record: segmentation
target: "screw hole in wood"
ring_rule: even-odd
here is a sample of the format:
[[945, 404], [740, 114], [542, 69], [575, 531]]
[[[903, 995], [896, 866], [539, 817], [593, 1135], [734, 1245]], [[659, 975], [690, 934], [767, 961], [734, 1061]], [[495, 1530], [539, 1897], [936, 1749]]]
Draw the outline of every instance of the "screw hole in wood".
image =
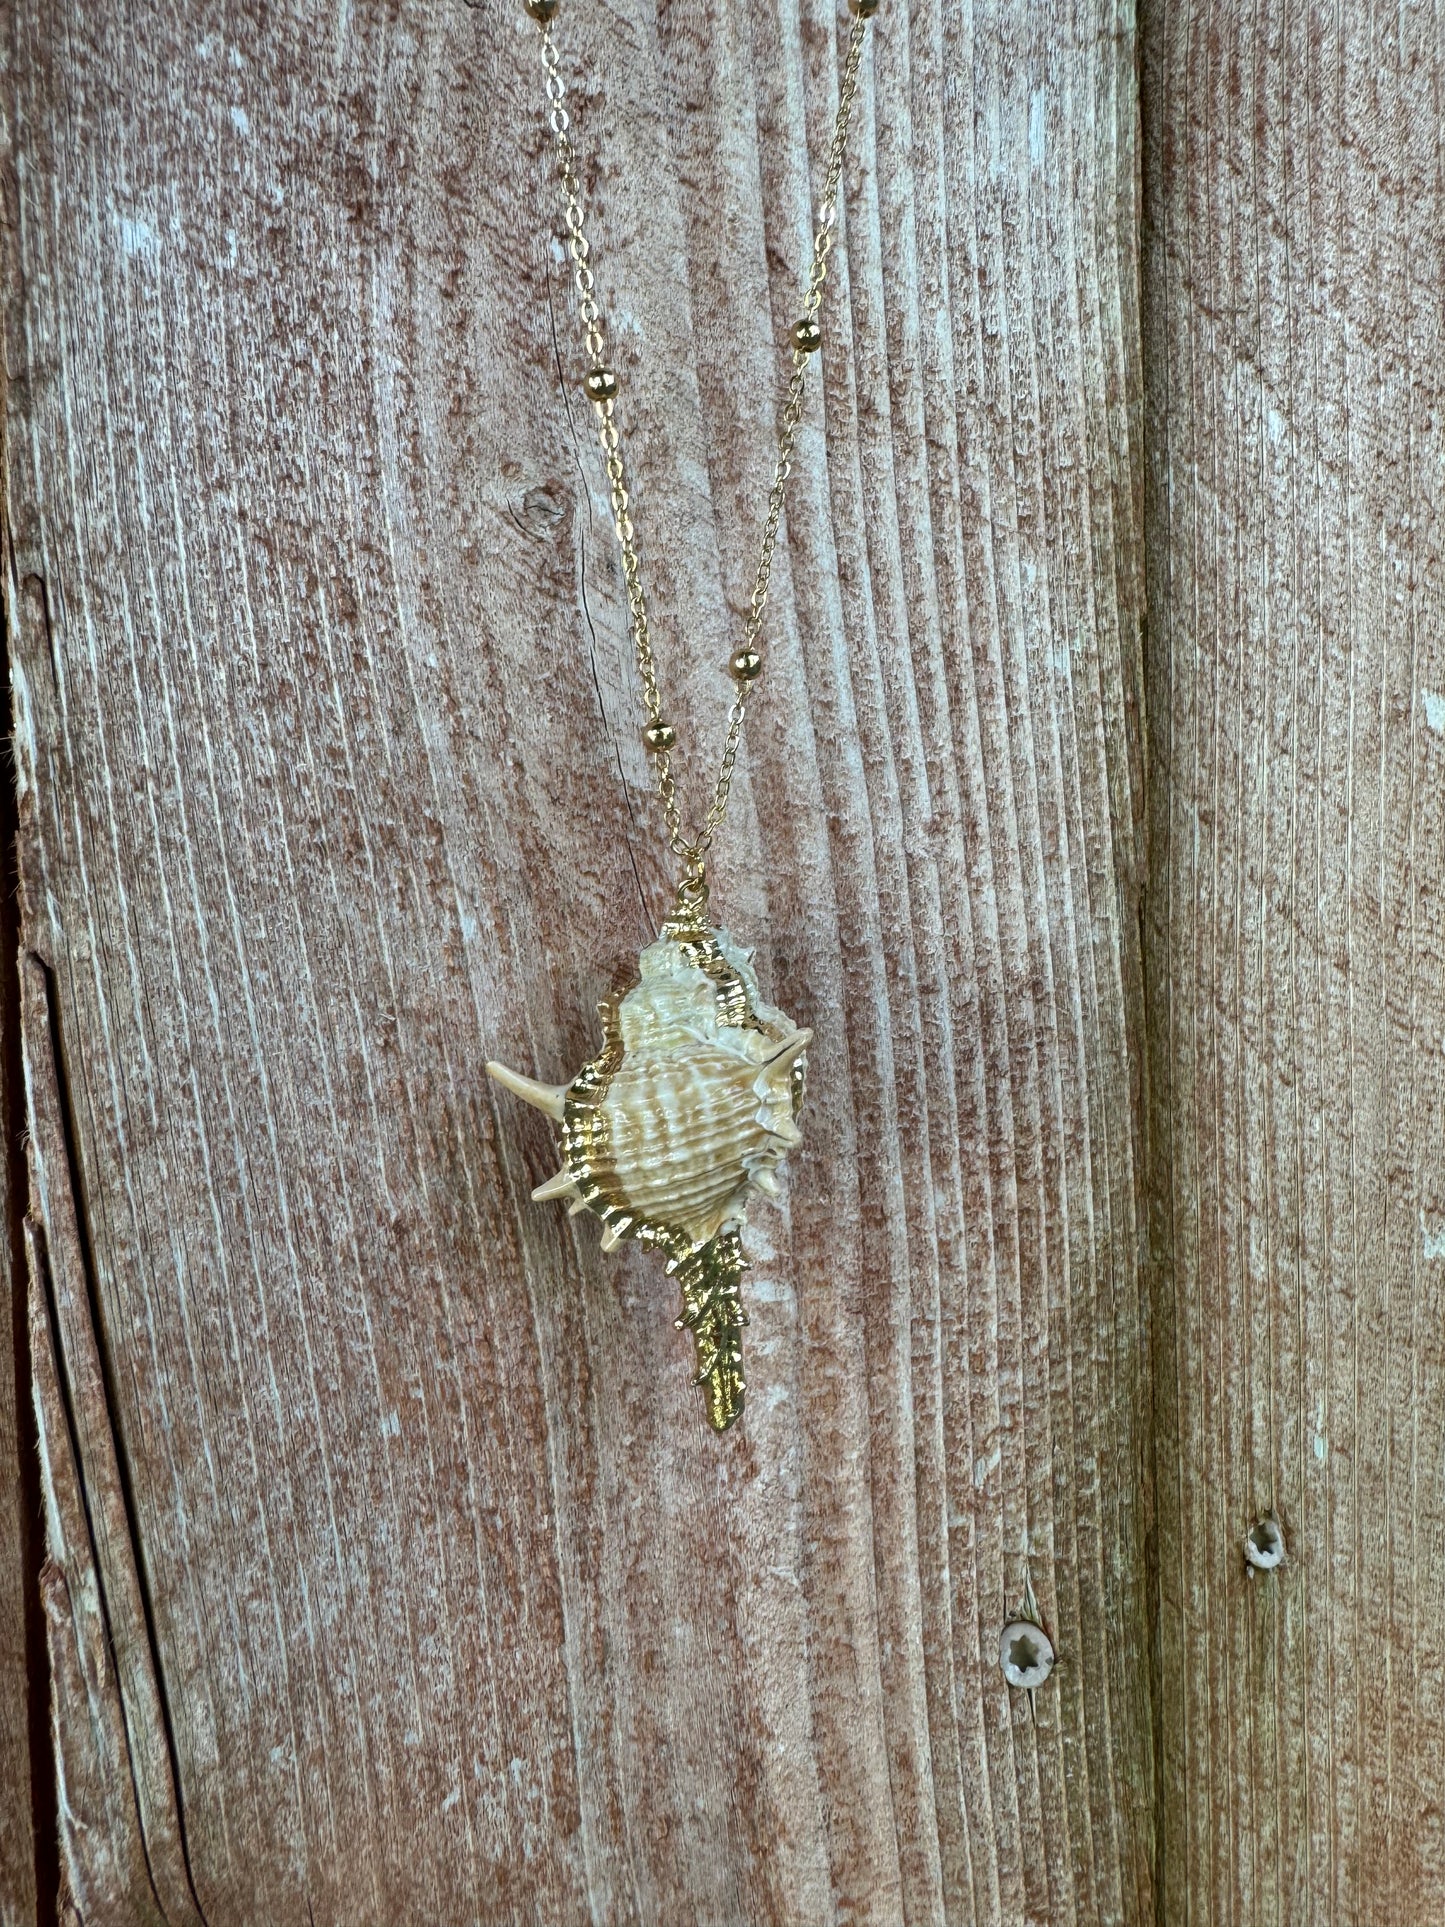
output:
[[1285, 1546], [1283, 1533], [1276, 1519], [1267, 1515], [1256, 1522], [1245, 1537], [1243, 1549], [1246, 1561], [1251, 1570], [1266, 1571], [1277, 1569], [1285, 1561]]

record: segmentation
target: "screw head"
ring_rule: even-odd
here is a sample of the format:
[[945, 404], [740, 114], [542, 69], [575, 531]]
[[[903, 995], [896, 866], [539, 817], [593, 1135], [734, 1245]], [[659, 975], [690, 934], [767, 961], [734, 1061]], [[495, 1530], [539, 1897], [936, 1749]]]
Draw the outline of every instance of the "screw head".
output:
[[1285, 1562], [1286, 1552], [1283, 1532], [1277, 1520], [1271, 1515], [1263, 1515], [1250, 1529], [1243, 1542], [1244, 1557], [1251, 1570], [1267, 1571], [1277, 1569]]
[[619, 391], [619, 384], [616, 375], [609, 369], [599, 366], [590, 370], [584, 380], [584, 387], [590, 399], [595, 403], [602, 403], [615, 399]]
[[1000, 1636], [1000, 1663], [1006, 1682], [1015, 1689], [1030, 1690], [1039, 1687], [1049, 1678], [1055, 1664], [1055, 1653], [1051, 1641], [1041, 1627], [1031, 1621], [1015, 1620], [1004, 1627]]

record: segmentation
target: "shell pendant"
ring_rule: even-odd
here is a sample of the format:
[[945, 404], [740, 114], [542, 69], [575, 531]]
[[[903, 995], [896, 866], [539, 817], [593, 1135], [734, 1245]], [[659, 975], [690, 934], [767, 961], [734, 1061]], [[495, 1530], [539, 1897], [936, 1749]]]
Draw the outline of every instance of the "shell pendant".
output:
[[720, 1432], [733, 1423], [744, 1403], [741, 1232], [753, 1191], [777, 1196], [776, 1168], [802, 1137], [797, 1123], [805, 1089], [805, 1052], [812, 1035], [762, 1000], [749, 955], [706, 921], [707, 888], [695, 881], [684, 886], [658, 940], [640, 953], [638, 983], [624, 995], [599, 1005], [604, 1037], [600, 1051], [567, 1085], [547, 1086], [490, 1061], [485, 1068], [494, 1079], [553, 1118], [560, 1128], [562, 1168], [531, 1194], [535, 1200], [565, 1200], [572, 1214], [589, 1211], [602, 1221], [604, 1250], [632, 1237], [659, 1249], [682, 1294], [679, 1328], [692, 1332], [709, 1421]]

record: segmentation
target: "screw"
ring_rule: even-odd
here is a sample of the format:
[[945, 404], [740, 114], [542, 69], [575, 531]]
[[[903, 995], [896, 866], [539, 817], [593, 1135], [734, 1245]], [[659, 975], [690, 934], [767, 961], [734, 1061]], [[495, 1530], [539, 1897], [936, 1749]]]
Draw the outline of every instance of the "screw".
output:
[[1041, 1627], [1031, 1621], [1015, 1620], [1005, 1626], [1000, 1636], [1000, 1665], [1009, 1686], [1023, 1690], [1032, 1690], [1042, 1685], [1051, 1674], [1055, 1661], [1053, 1645]]

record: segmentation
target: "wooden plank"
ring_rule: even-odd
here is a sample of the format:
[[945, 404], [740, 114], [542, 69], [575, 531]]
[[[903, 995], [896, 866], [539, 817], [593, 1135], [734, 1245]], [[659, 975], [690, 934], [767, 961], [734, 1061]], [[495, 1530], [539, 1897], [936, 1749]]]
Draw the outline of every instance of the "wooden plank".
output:
[[[120, 13], [52, 0], [18, 7], [5, 117], [16, 189], [7, 299], [7, 505], [21, 595], [12, 639], [25, 939], [49, 969], [101, 1374], [174, 1747], [179, 1816], [202, 1914], [223, 1920], [1125, 1921], [1151, 1912], [1152, 1723], [1143, 1550], [1144, 1330], [1138, 1257], [1140, 498], [1134, 46], [1123, 0], [953, 0], [885, 13], [868, 60], [822, 366], [800, 444], [757, 704], [713, 890], [782, 1005], [815, 1028], [808, 1131], [785, 1205], [751, 1233], [750, 1410], [721, 1441], [704, 1429], [669, 1293], [649, 1261], [526, 1201], [554, 1163], [544, 1123], [501, 1105], [479, 1070], [489, 1054], [562, 1076], [591, 1050], [594, 1002], [667, 905], [600, 471], [574, 385], [582, 367], [557, 254], [534, 33], [518, 13], [456, 6]], [[695, 810], [728, 698], [722, 665], [749, 589], [785, 340], [808, 234], [846, 15], [710, 5], [565, 11], [559, 25], [615, 343], [665, 690]], [[1011, 1697], [997, 1669], [998, 1629], [1031, 1590], [1061, 1658], [1035, 1702]]]
[[[1440, 506], [1445, 467], [1442, 100], [1445, 48], [1439, 10], [1186, 4], [1154, 9], [1145, 59], [1151, 676], [1154, 787], [1149, 953], [1158, 1440], [1162, 1914], [1171, 1923], [1391, 1923], [1445, 1918], [1445, 1504], [1442, 1285], [1445, 1281], [1445, 979], [1441, 970], [1445, 808], [1445, 681]], [[1283, 1523], [1289, 1565], [1250, 1581], [1239, 1548], [1255, 1516], [1273, 1509]]]

